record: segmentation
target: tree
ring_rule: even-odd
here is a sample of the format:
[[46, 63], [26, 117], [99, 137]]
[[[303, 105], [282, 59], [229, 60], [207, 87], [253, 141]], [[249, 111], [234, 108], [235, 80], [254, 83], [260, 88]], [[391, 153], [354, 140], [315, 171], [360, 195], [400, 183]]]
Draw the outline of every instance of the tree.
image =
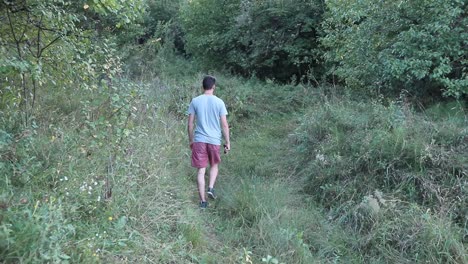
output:
[[318, 30], [321, 22], [323, 10], [322, 1], [279, 1], [229, 0], [225, 1], [205, 0], [195, 0], [189, 2], [183, 10], [182, 17], [183, 26], [187, 37], [187, 50], [207, 65], [215, 65], [224, 67], [245, 75], [254, 74], [263, 78], [272, 78], [283, 81], [289, 81], [292, 76], [304, 77], [321, 71], [318, 48]]
[[328, 0], [324, 26], [324, 36], [320, 41], [326, 49], [325, 56], [326, 61], [331, 65], [330, 73], [336, 75], [351, 87], [389, 90], [398, 92], [405, 89], [416, 95], [430, 95], [434, 93], [457, 97], [468, 93], [468, 77], [467, 73], [468, 55], [468, 26], [467, 5], [466, 1], [456, 0], [424, 0], [374, 1], [370, 0], [354, 1]]
[[[25, 124], [35, 105], [38, 88], [46, 86], [50, 87], [73, 88], [86, 86], [100, 72], [107, 73], [111, 72], [108, 56], [110, 48], [105, 40], [98, 41], [99, 46], [93, 46], [100, 35], [96, 35], [95, 30], [97, 25], [101, 26], [99, 34], [104, 35], [103, 31], [115, 29], [129, 23], [139, 15], [143, 9], [142, 1], [106, 0], [95, 1], [89, 5], [74, 1], [56, 0], [22, 0], [18, 1], [4, 0], [0, 2], [0, 74], [2, 85], [2, 101], [1, 108], [8, 106], [21, 109], [24, 114]], [[88, 56], [92, 53], [100, 53], [101, 61], [96, 63], [100, 56]], [[96, 23], [103, 20], [112, 21], [105, 23]]]

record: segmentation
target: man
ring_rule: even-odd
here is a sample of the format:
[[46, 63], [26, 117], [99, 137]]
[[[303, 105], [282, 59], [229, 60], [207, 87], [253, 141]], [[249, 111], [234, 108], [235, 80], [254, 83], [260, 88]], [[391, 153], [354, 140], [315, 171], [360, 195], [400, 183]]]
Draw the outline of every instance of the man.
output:
[[[221, 134], [221, 127], [224, 135], [225, 143], [224, 152], [227, 153], [230, 149], [229, 127], [226, 116], [228, 115], [224, 102], [213, 94], [216, 88], [216, 79], [211, 76], [206, 76], [202, 82], [204, 93], [197, 97], [192, 99], [188, 111], [188, 130], [189, 144], [192, 151], [192, 157], [191, 162], [193, 167], [197, 168], [197, 180], [200, 199], [200, 208], [206, 208], [208, 204], [205, 198], [205, 174], [208, 163], [210, 166], [209, 182], [207, 194], [210, 198], [215, 199], [216, 195], [214, 191], [214, 186], [218, 173], [218, 166], [221, 160], [220, 156]], [[194, 120], [196, 120], [196, 127], [194, 132]]]

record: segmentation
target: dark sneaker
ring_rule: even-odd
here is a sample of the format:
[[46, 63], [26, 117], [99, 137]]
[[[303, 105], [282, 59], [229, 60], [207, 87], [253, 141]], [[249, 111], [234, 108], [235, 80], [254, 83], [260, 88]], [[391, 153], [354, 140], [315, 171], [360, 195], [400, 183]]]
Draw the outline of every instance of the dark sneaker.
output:
[[208, 204], [205, 200], [204, 203], [202, 200], [200, 203], [200, 208], [204, 209], [207, 208]]
[[215, 193], [214, 188], [208, 188], [208, 189], [207, 193], [209, 198], [214, 199], [218, 198], [217, 197]]

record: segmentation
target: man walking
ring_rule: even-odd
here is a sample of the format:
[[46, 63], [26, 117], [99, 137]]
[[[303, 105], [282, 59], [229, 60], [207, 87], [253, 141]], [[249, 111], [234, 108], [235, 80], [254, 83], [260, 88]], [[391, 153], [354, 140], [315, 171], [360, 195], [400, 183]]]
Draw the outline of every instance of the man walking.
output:
[[[205, 175], [206, 169], [210, 164], [209, 182], [207, 194], [211, 199], [216, 199], [216, 195], [214, 191], [214, 186], [218, 173], [218, 166], [221, 160], [220, 156], [221, 134], [221, 127], [224, 135], [225, 143], [224, 150], [226, 154], [230, 149], [229, 127], [226, 116], [228, 115], [224, 102], [219, 98], [214, 95], [216, 84], [216, 79], [211, 76], [205, 76], [202, 83], [204, 92], [203, 94], [192, 99], [188, 111], [188, 134], [190, 147], [192, 151], [192, 155], [191, 162], [192, 166], [198, 169], [197, 174], [197, 180], [200, 199], [200, 208], [206, 208], [208, 204], [205, 198]], [[196, 120], [196, 126], [194, 131], [194, 120]]]

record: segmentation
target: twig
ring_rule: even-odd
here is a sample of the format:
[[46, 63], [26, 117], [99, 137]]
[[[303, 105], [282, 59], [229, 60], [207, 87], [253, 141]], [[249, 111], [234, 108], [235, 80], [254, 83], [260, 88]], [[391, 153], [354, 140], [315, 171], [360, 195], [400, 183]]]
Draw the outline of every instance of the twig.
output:
[[64, 36], [58, 36], [43, 48], [40, 51], [38, 57], [40, 57], [42, 55], [43, 51], [50, 47], [51, 45], [63, 37]]

